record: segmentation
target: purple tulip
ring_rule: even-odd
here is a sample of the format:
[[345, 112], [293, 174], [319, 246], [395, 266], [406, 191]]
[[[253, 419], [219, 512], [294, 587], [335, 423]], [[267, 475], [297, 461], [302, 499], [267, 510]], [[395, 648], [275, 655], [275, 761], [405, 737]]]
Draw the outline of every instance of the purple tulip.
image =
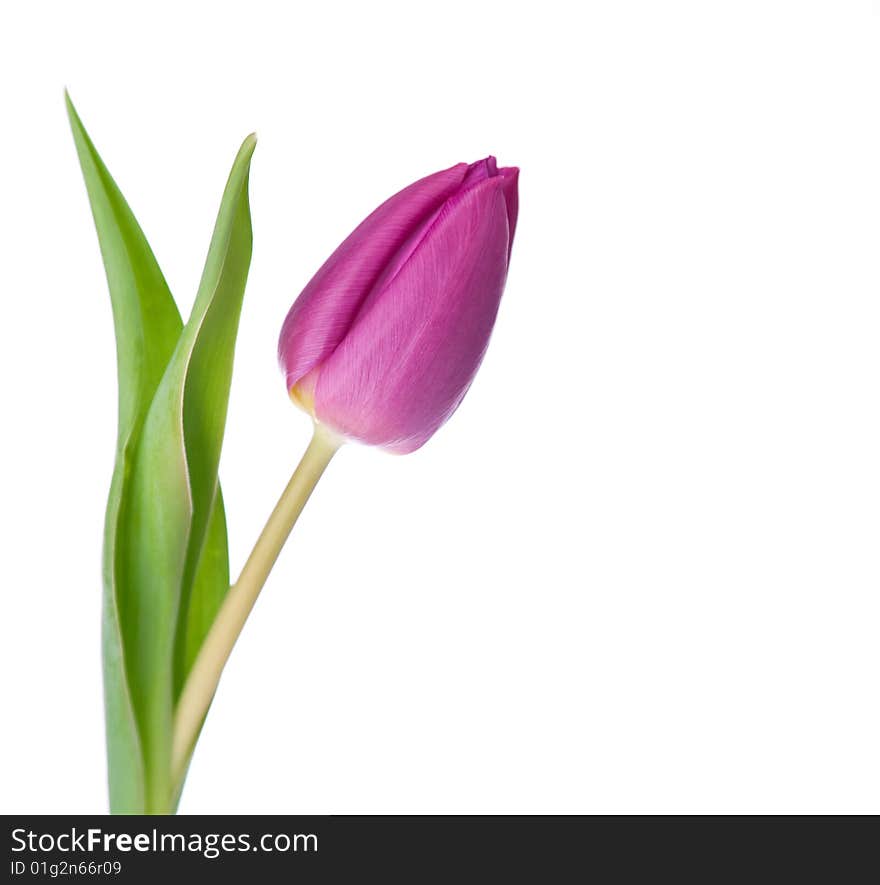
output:
[[487, 348], [506, 278], [518, 210], [517, 168], [497, 168], [494, 156], [469, 165], [462, 163], [417, 181], [382, 204], [353, 231], [313, 277], [287, 314], [279, 340], [279, 357], [291, 397], [325, 425], [341, 435], [403, 454], [421, 447], [454, 412], [471, 383]]

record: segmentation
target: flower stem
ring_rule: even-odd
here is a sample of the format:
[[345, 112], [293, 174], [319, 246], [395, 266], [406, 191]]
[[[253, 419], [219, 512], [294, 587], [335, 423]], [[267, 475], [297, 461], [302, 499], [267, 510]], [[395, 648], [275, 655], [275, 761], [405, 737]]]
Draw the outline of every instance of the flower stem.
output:
[[277, 558], [295, 523], [317, 483], [342, 441], [320, 424], [316, 423], [312, 439], [258, 539], [237, 581], [230, 589], [203, 643], [184, 686], [175, 714], [172, 750], [172, 771], [174, 782], [179, 788], [198, 734], [214, 695], [223, 669], [235, 643]]

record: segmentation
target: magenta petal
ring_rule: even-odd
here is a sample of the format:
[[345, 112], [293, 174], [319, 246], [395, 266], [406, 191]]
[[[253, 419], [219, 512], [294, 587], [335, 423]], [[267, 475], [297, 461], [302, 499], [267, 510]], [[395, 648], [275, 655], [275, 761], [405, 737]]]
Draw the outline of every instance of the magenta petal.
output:
[[469, 165], [466, 175], [462, 183], [462, 187], [468, 187], [481, 181], [497, 175], [497, 165], [495, 156], [490, 156], [482, 160], [476, 162]]
[[507, 167], [499, 170], [499, 174], [502, 179], [502, 186], [508, 214], [509, 236], [509, 244], [508, 257], [512, 248], [518, 215], [518, 185], [519, 169], [515, 167]]
[[462, 163], [416, 182], [390, 198], [362, 222], [336, 250], [310, 281], [287, 315], [279, 339], [279, 357], [289, 390], [304, 376], [332, 353], [343, 339], [366, 298], [384, 275], [398, 253], [460, 187], [468, 171], [467, 165]]
[[498, 170], [496, 158], [491, 156], [471, 164], [462, 183], [462, 187], [467, 187], [487, 178], [498, 176], [503, 179], [503, 189], [508, 213], [509, 241], [508, 258], [512, 247], [518, 212], [518, 183], [519, 169], [515, 167], [505, 167]]
[[380, 291], [375, 293], [335, 350], [321, 366], [315, 389], [315, 410], [318, 418], [347, 436], [403, 453], [417, 449], [442, 425], [460, 403], [485, 353], [505, 282], [509, 243], [509, 210], [504, 176], [497, 174], [462, 190], [442, 208], [406, 261]]

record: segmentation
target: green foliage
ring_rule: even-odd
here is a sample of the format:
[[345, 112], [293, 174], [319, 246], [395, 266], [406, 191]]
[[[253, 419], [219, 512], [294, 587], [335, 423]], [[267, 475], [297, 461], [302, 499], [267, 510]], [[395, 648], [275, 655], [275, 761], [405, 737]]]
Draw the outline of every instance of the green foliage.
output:
[[118, 813], [159, 813], [172, 811], [181, 785], [172, 783], [170, 755], [174, 707], [190, 667], [230, 584], [225, 517], [217, 476], [231, 380], [234, 348], [253, 243], [247, 181], [256, 138], [248, 136], [237, 155], [225, 189], [193, 311], [184, 325], [146, 238], [94, 147], [68, 97], [68, 112], [97, 230], [111, 297], [117, 346], [119, 421], [116, 460], [106, 514], [104, 553], [103, 652], [111, 811]]

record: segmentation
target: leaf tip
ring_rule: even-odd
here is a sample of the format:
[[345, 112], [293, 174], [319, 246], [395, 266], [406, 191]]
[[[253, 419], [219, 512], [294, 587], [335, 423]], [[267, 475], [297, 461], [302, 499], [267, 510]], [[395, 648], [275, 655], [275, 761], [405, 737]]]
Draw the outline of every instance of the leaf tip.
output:
[[64, 93], [64, 97], [68, 118], [71, 126], [75, 133], [78, 131], [85, 131], [82, 122], [74, 105], [68, 89], [65, 86]]
[[239, 151], [239, 156], [241, 159], [249, 161], [253, 154], [257, 141], [257, 136], [255, 132], [251, 132], [244, 140]]

